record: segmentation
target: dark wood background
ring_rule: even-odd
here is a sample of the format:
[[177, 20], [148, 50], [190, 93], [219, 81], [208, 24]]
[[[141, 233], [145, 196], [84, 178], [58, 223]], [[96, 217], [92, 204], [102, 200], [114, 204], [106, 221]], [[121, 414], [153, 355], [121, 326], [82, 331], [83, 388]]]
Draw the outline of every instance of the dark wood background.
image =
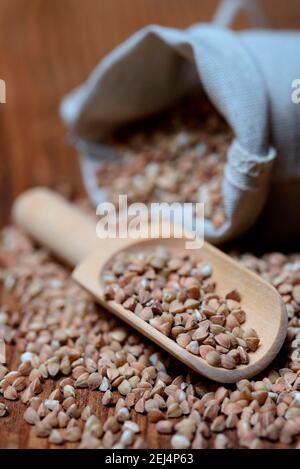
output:
[[[59, 118], [58, 109], [62, 96], [84, 80], [99, 60], [121, 41], [146, 24], [155, 23], [177, 27], [186, 27], [194, 22], [210, 20], [219, 0], [0, 0], [0, 77], [6, 81], [7, 89], [7, 104], [0, 104], [0, 225], [8, 221], [12, 202], [18, 193], [31, 186], [38, 185], [46, 185], [50, 186], [71, 183], [78, 192], [83, 193], [81, 179], [74, 151], [67, 143], [66, 132]], [[300, 0], [261, 0], [273, 27], [296, 28], [300, 26]], [[238, 19], [235, 26], [242, 27], [248, 24], [242, 14]]]
[[[0, 104], [0, 226], [8, 222], [12, 202], [17, 195], [26, 188], [37, 185], [56, 186], [70, 184], [79, 195], [84, 193], [75, 153], [67, 143], [66, 133], [58, 114], [59, 103], [63, 95], [82, 82], [99, 60], [121, 41], [146, 24], [155, 23], [177, 27], [186, 27], [194, 22], [210, 20], [218, 0], [0, 0], [0, 78], [7, 82], [7, 104]], [[22, 405], [9, 403], [12, 415], [0, 423], [0, 447], [46, 447], [46, 441], [34, 437], [30, 428], [22, 419]], [[261, 0], [273, 28], [300, 28], [300, 0]], [[148, 433], [149, 447], [165, 446], [167, 442], [165, 438], [158, 439], [152, 430], [153, 424], [147, 427], [145, 418], [139, 417], [144, 433]], [[241, 15], [236, 22], [235, 27], [246, 27], [246, 18]], [[83, 393], [82, 399], [95, 401], [97, 397]], [[10, 364], [16, 363], [17, 357], [12, 352]], [[98, 409], [104, 419], [107, 413], [107, 409]]]

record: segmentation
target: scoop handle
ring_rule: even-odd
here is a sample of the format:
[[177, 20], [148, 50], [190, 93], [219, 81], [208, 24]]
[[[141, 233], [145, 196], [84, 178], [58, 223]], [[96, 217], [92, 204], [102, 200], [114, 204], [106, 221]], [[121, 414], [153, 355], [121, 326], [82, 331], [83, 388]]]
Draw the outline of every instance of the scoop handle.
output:
[[129, 238], [122, 239], [118, 238], [113, 239], [109, 238], [103, 239], [98, 237], [96, 231], [97, 222], [96, 218], [84, 212], [80, 208], [66, 200], [64, 197], [49, 189], [41, 187], [37, 187], [26, 191], [17, 198], [13, 206], [12, 213], [13, 221], [34, 239], [39, 243], [47, 248], [59, 258], [68, 264], [74, 267], [79, 263], [89, 254], [94, 251], [98, 258], [100, 263], [108, 257], [123, 248], [135, 243], [137, 241]]
[[95, 252], [99, 265], [103, 265], [109, 257], [124, 248], [132, 245], [148, 237], [148, 225], [146, 224], [141, 230], [140, 239], [133, 239], [129, 237], [121, 238], [98, 237], [96, 232], [97, 222], [96, 216], [94, 217], [86, 213], [57, 193], [49, 189], [41, 187], [37, 187], [26, 191], [17, 198], [13, 206], [12, 213], [13, 221], [35, 240], [39, 243], [47, 248], [59, 258], [73, 267], [77, 265], [92, 252]]
[[12, 214], [13, 221], [35, 240], [52, 251], [57, 256], [72, 266], [76, 265], [94, 249], [98, 246], [100, 241], [96, 235], [96, 220], [69, 202], [60, 195], [46, 188], [38, 187], [25, 192], [18, 197], [13, 205]]

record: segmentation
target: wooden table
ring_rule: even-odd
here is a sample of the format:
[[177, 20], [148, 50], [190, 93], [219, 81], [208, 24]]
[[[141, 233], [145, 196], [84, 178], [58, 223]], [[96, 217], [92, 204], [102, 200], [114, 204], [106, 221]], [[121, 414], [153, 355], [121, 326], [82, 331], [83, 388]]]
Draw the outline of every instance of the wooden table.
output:
[[[8, 222], [11, 205], [17, 194], [29, 187], [37, 185], [57, 186], [71, 184], [78, 195], [84, 193], [74, 149], [68, 145], [67, 136], [58, 114], [58, 108], [62, 96], [85, 79], [91, 70], [105, 54], [136, 30], [149, 23], [156, 23], [177, 27], [185, 27], [194, 22], [210, 20], [218, 0], [50, 0], [0, 0], [0, 78], [6, 80], [7, 92], [7, 103], [0, 105], [0, 226]], [[46, 447], [46, 440], [34, 438], [30, 427], [22, 419], [22, 405], [10, 403], [11, 417], [0, 421], [0, 447]], [[300, 5], [298, 0], [262, 0], [273, 27], [300, 28]], [[139, 421], [151, 447], [166, 446], [167, 438], [156, 439], [152, 424], [147, 427], [145, 418], [139, 416]], [[82, 391], [82, 400], [96, 402], [96, 394]], [[234, 26], [243, 28], [247, 23], [245, 17], [241, 16]], [[15, 364], [18, 358], [10, 349], [10, 365]], [[99, 409], [104, 420], [108, 409]]]

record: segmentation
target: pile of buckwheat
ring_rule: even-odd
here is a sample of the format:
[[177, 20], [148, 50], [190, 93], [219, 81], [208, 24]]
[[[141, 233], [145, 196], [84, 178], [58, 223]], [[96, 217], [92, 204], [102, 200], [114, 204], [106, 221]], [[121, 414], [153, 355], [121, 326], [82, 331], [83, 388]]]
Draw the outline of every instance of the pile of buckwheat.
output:
[[176, 341], [180, 346], [193, 354], [205, 359], [210, 366], [223, 368], [231, 370], [240, 364], [249, 364], [248, 351], [255, 352], [259, 345], [259, 339], [255, 330], [249, 328], [244, 330], [241, 326], [246, 320], [246, 314], [240, 305], [241, 297], [237, 290], [231, 291], [223, 298], [216, 293], [216, 284], [212, 276], [212, 267], [203, 261], [202, 256], [183, 253], [175, 256], [161, 247], [153, 251], [136, 253], [124, 252], [111, 261], [110, 265], [104, 274], [103, 279], [106, 285], [105, 294], [107, 300], [114, 300], [125, 308], [133, 312], [160, 332]]
[[205, 202], [205, 217], [211, 221], [216, 228], [222, 226], [225, 220], [225, 216], [221, 186], [227, 150], [232, 138], [232, 132], [226, 123], [203, 95], [196, 91], [182, 100], [172, 110], [139, 124], [139, 132], [136, 123], [133, 128], [122, 129], [107, 142], [115, 151], [118, 156], [117, 160], [105, 161], [98, 173], [99, 186], [106, 189], [108, 200], [112, 202], [118, 206], [118, 198], [120, 194], [127, 194], [129, 203], [138, 202], [148, 203], [155, 202]]
[[[15, 228], [7, 228], [3, 231], [0, 247], [0, 277], [4, 298], [13, 297], [18, 307], [13, 308], [4, 299], [0, 308], [0, 334], [19, 357], [19, 364], [15, 369], [0, 364], [0, 423], [8, 419], [15, 401], [20, 400], [24, 410], [23, 416], [38, 437], [47, 439], [54, 445], [71, 442], [81, 448], [141, 448], [150, 445], [141, 423], [146, 420], [149, 428], [167, 442], [169, 448], [227, 448], [234, 447], [263, 448], [273, 443], [299, 446], [300, 422], [300, 255], [269, 254], [259, 258], [249, 254], [238, 256], [240, 262], [256, 272], [276, 287], [286, 304], [289, 318], [289, 327], [285, 345], [275, 363], [258, 377], [225, 386], [211, 382], [189, 371], [144, 338], [95, 305], [90, 296], [71, 280], [69, 271], [51, 259], [48, 253], [33, 246], [29, 239]], [[97, 394], [100, 403], [95, 408], [82, 404], [83, 392]], [[103, 421], [100, 414], [104, 407], [110, 408], [109, 416]], [[54, 390], [48, 393], [50, 381]]]

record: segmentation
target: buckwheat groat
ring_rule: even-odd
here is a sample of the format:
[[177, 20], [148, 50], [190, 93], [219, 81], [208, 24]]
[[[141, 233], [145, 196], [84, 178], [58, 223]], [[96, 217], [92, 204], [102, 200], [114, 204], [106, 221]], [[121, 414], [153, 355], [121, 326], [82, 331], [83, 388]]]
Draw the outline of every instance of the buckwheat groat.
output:
[[154, 252], [122, 253], [113, 260], [109, 269], [104, 274], [104, 279], [106, 283], [105, 295], [107, 300], [114, 300], [122, 304], [124, 308], [133, 312], [165, 335], [175, 340], [181, 347], [206, 360], [209, 365], [216, 367], [222, 367], [230, 370], [241, 364], [245, 364], [249, 362], [248, 352], [255, 352], [259, 345], [259, 339], [255, 330], [241, 327], [246, 319], [246, 314], [242, 308], [238, 291], [234, 290], [229, 292], [224, 299], [216, 293], [216, 285], [213, 279], [211, 266], [195, 256], [184, 254], [180, 256], [174, 256], [163, 248], [159, 248]]
[[[180, 448], [260, 448], [273, 447], [279, 443], [281, 447], [299, 447], [300, 429], [300, 303], [297, 292], [300, 281], [300, 254], [286, 255], [279, 253], [269, 254], [259, 258], [249, 254], [236, 256], [238, 260], [262, 276], [277, 288], [286, 304], [289, 318], [289, 327], [285, 345], [274, 363], [260, 375], [250, 380], [242, 380], [234, 385], [218, 385], [194, 373], [97, 306], [86, 292], [73, 282], [69, 271], [52, 259], [47, 252], [39, 250], [30, 243], [29, 239], [14, 228], [3, 230], [0, 243], [0, 282], [3, 292], [0, 310], [0, 334], [14, 352], [15, 364], [0, 365], [0, 433], [6, 420], [17, 418], [13, 408], [17, 406], [34, 435], [48, 440], [55, 446], [71, 442], [75, 448], [136, 448], [151, 447], [153, 437], [160, 446]], [[204, 356], [217, 349], [213, 346], [201, 344], [198, 352]], [[211, 285], [213, 274], [206, 264], [204, 271], [204, 283]], [[16, 400], [7, 400], [5, 390], [15, 388]], [[193, 284], [189, 288], [189, 299], [195, 300], [197, 290]], [[238, 292], [229, 292], [228, 300], [239, 303]], [[191, 341], [197, 341], [206, 333], [201, 329]], [[103, 406], [109, 409], [109, 416], [104, 418]], [[175, 319], [185, 313], [171, 313]], [[178, 260], [170, 267], [179, 269]], [[222, 346], [226, 345], [225, 337], [221, 336]], [[147, 431], [151, 425], [151, 441]], [[14, 308], [8, 298], [14, 298]], [[174, 334], [182, 331], [181, 324]], [[223, 332], [214, 333], [214, 338]]]
[[217, 228], [224, 223], [225, 217], [221, 187], [227, 150], [232, 138], [232, 133], [228, 126], [204, 96], [195, 93], [183, 100], [170, 111], [147, 122], [138, 124], [118, 134], [108, 142], [114, 149], [119, 156], [117, 161], [105, 161], [98, 173], [99, 186], [106, 189], [108, 199], [118, 205], [118, 194], [127, 194], [129, 203], [142, 202], [146, 203], [155, 202], [205, 202], [205, 217], [211, 220]]

